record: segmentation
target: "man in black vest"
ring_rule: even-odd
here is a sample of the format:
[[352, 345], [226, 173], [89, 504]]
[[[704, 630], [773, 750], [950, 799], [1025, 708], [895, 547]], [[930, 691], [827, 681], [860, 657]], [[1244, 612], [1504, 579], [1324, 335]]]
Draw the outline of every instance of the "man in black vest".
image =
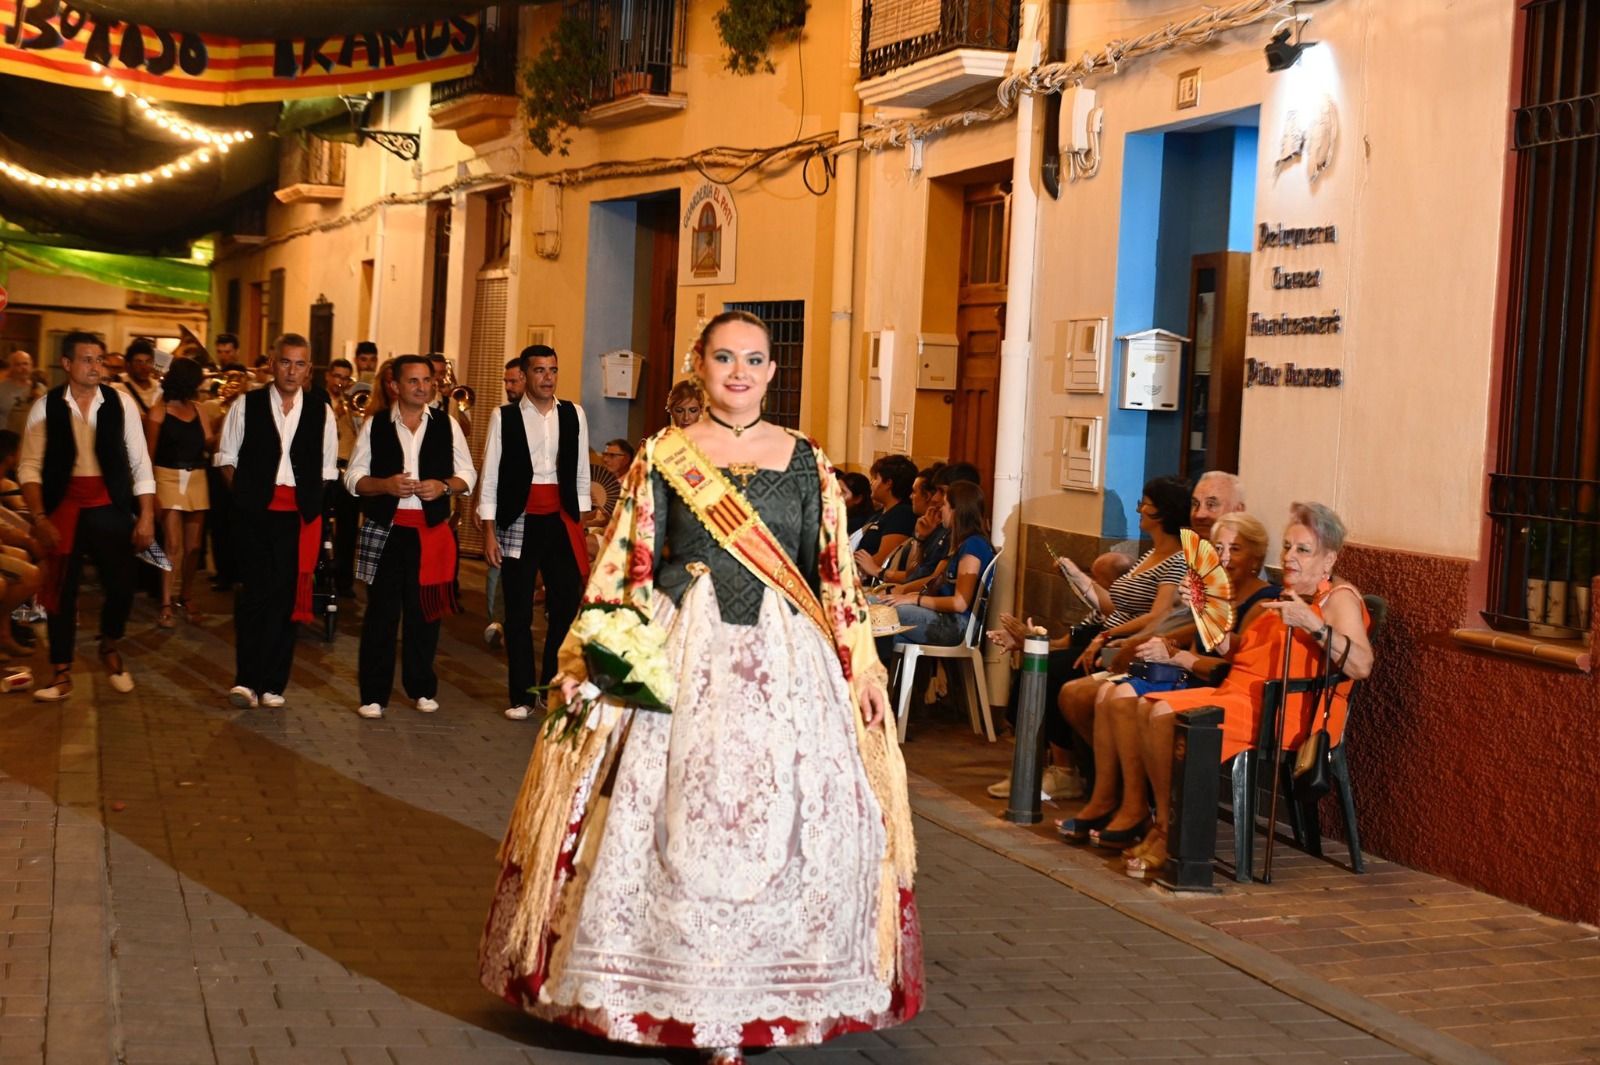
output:
[[[477, 512], [484, 529], [486, 562], [501, 567], [504, 598], [509, 700], [505, 715], [514, 721], [529, 718], [535, 701], [528, 689], [549, 682], [556, 672], [557, 652], [574, 618], [590, 566], [582, 528], [583, 514], [591, 509], [588, 434], [583, 408], [555, 398], [557, 352], [545, 345], [532, 345], [520, 353], [526, 389], [520, 402], [503, 405], [489, 422]], [[548, 626], [540, 672], [534, 675], [532, 629], [534, 581], [542, 574]]]
[[123, 635], [132, 600], [134, 554], [149, 547], [154, 537], [154, 479], [138, 410], [129, 396], [101, 382], [104, 344], [90, 333], [72, 332], [62, 339], [61, 363], [68, 380], [34, 403], [27, 419], [18, 467], [21, 491], [33, 520], [35, 538], [45, 552], [45, 576], [40, 598], [48, 613], [49, 650], [54, 671], [51, 684], [34, 692], [36, 700], [59, 701], [72, 693], [71, 669], [75, 653], [77, 595], [83, 555], [91, 557], [105, 591], [101, 609], [99, 654], [115, 691], [127, 693], [134, 685], [115, 644]]
[[475, 477], [465, 436], [453, 417], [428, 405], [433, 383], [430, 361], [414, 354], [395, 358], [393, 368], [399, 402], [364, 422], [345, 475], [345, 487], [360, 499], [365, 519], [357, 554], [357, 577], [369, 585], [359, 653], [360, 717], [381, 719], [393, 687], [396, 635], [403, 616], [402, 686], [420, 712], [437, 711], [437, 680], [434, 664], [442, 615], [459, 610], [456, 593], [457, 544], [449, 522], [453, 497], [470, 493]]
[[247, 393], [234, 402], [225, 420], [215, 461], [231, 488], [243, 584], [236, 605], [236, 678], [228, 697], [235, 708], [282, 707], [291, 669], [298, 622], [311, 620], [311, 583], [319, 548], [326, 485], [337, 477], [337, 436], [325, 392], [307, 392], [311, 371], [308, 341], [298, 334], [284, 334], [273, 343], [272, 384]]

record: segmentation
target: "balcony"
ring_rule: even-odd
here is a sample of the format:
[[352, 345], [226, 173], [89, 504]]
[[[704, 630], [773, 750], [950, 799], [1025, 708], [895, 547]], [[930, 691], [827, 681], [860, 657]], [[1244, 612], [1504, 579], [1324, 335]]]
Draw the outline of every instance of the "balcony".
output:
[[279, 161], [278, 187], [274, 193], [276, 199], [285, 204], [301, 202], [333, 203], [343, 199], [345, 176], [345, 144], [308, 134], [285, 137]]
[[599, 48], [605, 74], [595, 80], [590, 89], [591, 106], [584, 114], [584, 124], [600, 126], [619, 124], [682, 111], [687, 106], [686, 94], [673, 92], [674, 69], [683, 66], [687, 17], [687, 0], [581, 0], [567, 5], [568, 14], [585, 21]]
[[925, 109], [972, 89], [999, 81], [1005, 74], [1018, 39], [1021, 0], [862, 0], [862, 54], [857, 94], [866, 105]]
[[433, 83], [430, 89], [430, 118], [435, 128], [454, 131], [462, 143], [473, 146], [511, 134], [519, 107], [518, 90], [518, 4], [507, 3], [490, 6], [484, 10], [480, 23], [481, 33], [477, 63], [472, 73], [465, 77]]

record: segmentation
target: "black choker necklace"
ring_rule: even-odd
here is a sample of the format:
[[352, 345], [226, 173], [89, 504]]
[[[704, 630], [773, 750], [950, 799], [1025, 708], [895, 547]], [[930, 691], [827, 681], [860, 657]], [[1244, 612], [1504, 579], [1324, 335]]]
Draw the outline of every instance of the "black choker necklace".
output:
[[758, 413], [756, 419], [746, 425], [738, 426], [725, 421], [717, 416], [713, 411], [708, 408], [705, 413], [714, 422], [732, 432], [736, 438], [741, 437], [743, 432], [754, 427], [762, 422], [764, 415]]

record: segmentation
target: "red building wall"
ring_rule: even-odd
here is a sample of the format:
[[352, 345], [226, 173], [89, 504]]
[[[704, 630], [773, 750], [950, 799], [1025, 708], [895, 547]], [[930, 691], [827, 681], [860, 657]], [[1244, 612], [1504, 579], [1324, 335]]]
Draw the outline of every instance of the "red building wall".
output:
[[[1359, 696], [1347, 741], [1364, 849], [1563, 918], [1600, 922], [1600, 772], [1600, 681], [1597, 677], [1464, 649], [1449, 639], [1448, 630], [1471, 622], [1472, 562], [1348, 544], [1336, 572], [1391, 603], [1388, 627], [1377, 647], [1377, 666]], [[1324, 826], [1341, 824], [1334, 808], [1323, 810]]]

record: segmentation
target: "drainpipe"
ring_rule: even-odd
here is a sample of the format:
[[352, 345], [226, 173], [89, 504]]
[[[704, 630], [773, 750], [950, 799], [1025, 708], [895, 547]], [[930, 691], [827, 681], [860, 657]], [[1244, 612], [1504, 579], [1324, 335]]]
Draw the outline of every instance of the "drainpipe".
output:
[[[1005, 333], [1002, 341], [991, 527], [997, 545], [1008, 548], [998, 561], [992, 588], [992, 616], [1011, 611], [1015, 603], [1023, 472], [1031, 363], [1039, 196], [1035, 183], [1035, 99], [1030, 93], [1019, 95], [1015, 117], [1016, 142], [1013, 163]], [[1035, 67], [1039, 57], [1038, 32], [1041, 6], [1038, 0], [1028, 0], [1023, 5], [1014, 71]], [[1003, 654], [991, 646], [989, 678], [991, 704], [1004, 701], [1010, 679]]]
[[[382, 322], [382, 302], [385, 266], [384, 257], [387, 205], [383, 203], [388, 194], [389, 155], [385, 150], [378, 153], [380, 174], [379, 201], [373, 251], [374, 268], [373, 275], [373, 288], [369, 312], [369, 321], [359, 324], [362, 334], [356, 337], [357, 341], [370, 339], [376, 342], [378, 338], [378, 323]], [[382, 93], [383, 109], [378, 128], [385, 129], [390, 128], [391, 93]]]
[[[836, 155], [836, 172], [834, 178], [835, 212], [829, 334], [828, 397], [825, 449], [833, 462], [842, 465], [851, 461], [855, 449], [849, 423], [853, 358], [853, 310], [859, 158], [857, 149]], [[860, 125], [860, 103], [854, 88], [859, 72], [847, 59], [843, 81], [844, 100], [854, 106], [839, 113], [839, 143], [846, 143], [858, 137]]]
[[[1052, 199], [1060, 199], [1062, 170], [1059, 142], [1059, 127], [1062, 98], [1060, 93], [1051, 93], [1044, 99], [1043, 152], [1041, 167], [1041, 183]], [[1045, 54], [1046, 61], [1052, 63], [1064, 61], [1068, 11], [1068, 0], [1050, 0], [1048, 38]]]

